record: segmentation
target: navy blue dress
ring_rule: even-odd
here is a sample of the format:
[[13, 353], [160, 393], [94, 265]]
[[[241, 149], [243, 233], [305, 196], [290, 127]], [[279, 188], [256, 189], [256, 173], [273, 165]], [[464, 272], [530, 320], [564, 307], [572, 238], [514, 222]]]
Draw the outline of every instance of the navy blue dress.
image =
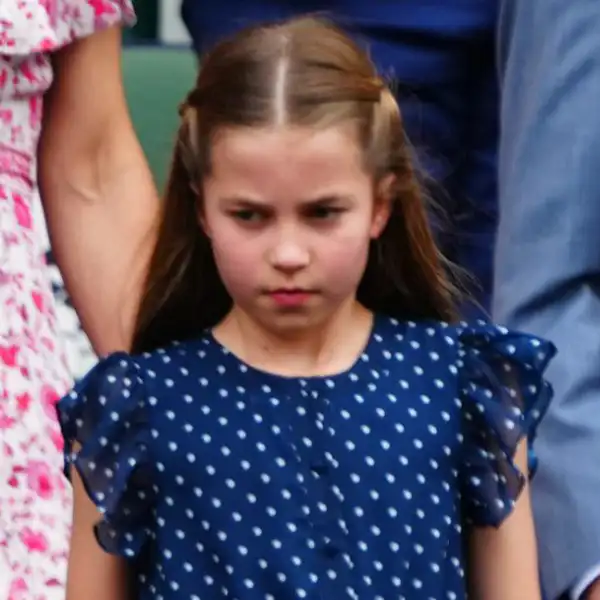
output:
[[[459, 600], [466, 599], [463, 548], [463, 526], [499, 524], [510, 512], [524, 481], [511, 459], [520, 438], [533, 432], [552, 394], [541, 374], [555, 350], [550, 343], [490, 325], [455, 326], [434, 322], [401, 322], [378, 316], [367, 347], [351, 370], [331, 377], [285, 378], [251, 368], [225, 349], [210, 335], [143, 355], [114, 354], [101, 362], [59, 405], [59, 415], [67, 445], [67, 464], [74, 463], [103, 516], [95, 530], [100, 545], [108, 552], [128, 558], [138, 583], [138, 600], [274, 600], [344, 598], [367, 600]], [[70, 453], [74, 441], [81, 443], [79, 454]]]

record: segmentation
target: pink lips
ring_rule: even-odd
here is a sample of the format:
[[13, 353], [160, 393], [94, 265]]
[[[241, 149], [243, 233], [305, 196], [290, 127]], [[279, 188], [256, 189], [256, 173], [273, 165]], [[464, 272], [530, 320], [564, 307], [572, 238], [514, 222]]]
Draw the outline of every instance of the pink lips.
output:
[[303, 305], [310, 299], [313, 294], [304, 290], [296, 289], [291, 289], [289, 290], [283, 289], [272, 291], [269, 295], [278, 306], [285, 307], [297, 307]]

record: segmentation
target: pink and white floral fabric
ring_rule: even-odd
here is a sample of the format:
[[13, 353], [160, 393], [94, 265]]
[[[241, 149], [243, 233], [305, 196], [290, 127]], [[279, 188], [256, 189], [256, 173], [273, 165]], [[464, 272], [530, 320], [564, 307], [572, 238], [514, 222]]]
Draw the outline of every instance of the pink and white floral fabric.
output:
[[44, 93], [52, 83], [50, 53], [99, 29], [135, 19], [130, 0], [0, 0], [0, 600], [64, 600], [71, 511], [70, 489], [62, 476], [62, 443], [54, 412], [54, 404], [67, 389], [71, 380], [57, 329], [57, 319], [44, 258], [46, 239], [43, 223], [35, 216], [41, 214], [36, 178], [36, 151], [40, 132]]

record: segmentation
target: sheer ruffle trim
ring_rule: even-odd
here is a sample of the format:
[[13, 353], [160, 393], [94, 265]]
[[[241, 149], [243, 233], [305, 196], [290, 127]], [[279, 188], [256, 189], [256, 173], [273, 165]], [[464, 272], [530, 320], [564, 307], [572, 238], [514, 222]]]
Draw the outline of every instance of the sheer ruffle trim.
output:
[[144, 384], [139, 367], [127, 354], [117, 353], [100, 362], [57, 406], [58, 414], [65, 442], [65, 468], [68, 476], [73, 465], [77, 470], [89, 496], [104, 516], [94, 529], [100, 546], [110, 553], [131, 558], [137, 556], [150, 534], [149, 519], [155, 495], [153, 468], [148, 456], [150, 433], [147, 416]]
[[[478, 526], [498, 526], [510, 513], [525, 484], [525, 477], [514, 462], [518, 445], [525, 437], [532, 443], [538, 425], [546, 411], [552, 396], [552, 388], [542, 375], [556, 351], [552, 343], [536, 337], [509, 331], [504, 328], [488, 325], [463, 328], [459, 336], [459, 393], [462, 405], [464, 424], [464, 454], [461, 473], [461, 484], [467, 521]], [[530, 474], [535, 470], [535, 459], [530, 446]]]

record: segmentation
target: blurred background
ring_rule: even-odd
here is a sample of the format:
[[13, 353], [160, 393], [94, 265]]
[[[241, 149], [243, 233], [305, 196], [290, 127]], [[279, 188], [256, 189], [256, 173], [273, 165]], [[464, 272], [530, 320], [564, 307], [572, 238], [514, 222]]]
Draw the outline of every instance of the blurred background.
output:
[[162, 188], [168, 166], [173, 137], [177, 124], [177, 107], [192, 86], [196, 67], [196, 59], [190, 48], [190, 38], [180, 18], [180, 0], [135, 0], [134, 3], [139, 20], [135, 27], [124, 32], [125, 47], [123, 65], [126, 90], [134, 123], [158, 184]]

